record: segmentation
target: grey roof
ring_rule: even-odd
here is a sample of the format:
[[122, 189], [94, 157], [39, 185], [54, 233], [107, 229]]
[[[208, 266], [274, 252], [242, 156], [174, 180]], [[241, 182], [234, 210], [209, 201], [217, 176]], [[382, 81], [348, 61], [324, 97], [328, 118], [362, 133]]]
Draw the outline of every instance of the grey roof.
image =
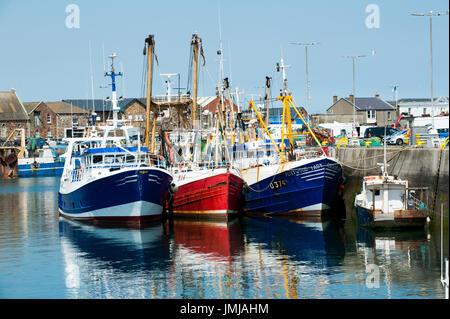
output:
[[[373, 97], [357, 97], [356, 96], [354, 106], [355, 104], [356, 108], [362, 111], [373, 110], [395, 110], [395, 108], [391, 105], [383, 100], [379, 98]], [[351, 103], [348, 98], [345, 98], [347, 101]]]
[[20, 100], [14, 90], [10, 91], [0, 92], [0, 121], [22, 121], [29, 120], [29, 118], [25, 108]]
[[[430, 102], [430, 98], [404, 98], [397, 100], [397, 103], [406, 102]], [[395, 104], [395, 101], [394, 102]]]
[[[91, 111], [93, 107], [96, 112], [107, 111], [112, 111], [112, 104], [110, 100], [106, 101], [101, 99], [64, 99], [63, 101], [70, 104], [77, 106], [87, 111]], [[123, 109], [136, 100], [146, 106], [146, 98], [126, 98], [118, 101], [118, 106]]]
[[[397, 99], [397, 103], [430, 103], [430, 98], [403, 98], [398, 100]], [[442, 97], [442, 99], [446, 99], [448, 101], [449, 98], [447, 97], [442, 96], [438, 96], [436, 97], [435, 97], [433, 102], [438, 102]], [[395, 101], [394, 102], [395, 104]]]

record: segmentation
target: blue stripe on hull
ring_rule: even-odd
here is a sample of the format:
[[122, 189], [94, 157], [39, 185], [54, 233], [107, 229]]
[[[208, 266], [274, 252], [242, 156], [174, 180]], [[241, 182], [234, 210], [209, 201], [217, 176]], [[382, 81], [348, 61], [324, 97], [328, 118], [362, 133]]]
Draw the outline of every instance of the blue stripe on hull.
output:
[[158, 205], [163, 207], [168, 193], [169, 186], [172, 180], [172, 176], [160, 170], [146, 169], [140, 169], [126, 171], [93, 181], [78, 189], [68, 194], [64, 194], [58, 193], [58, 203], [60, 210], [67, 214], [81, 214], [101, 209], [109, 208], [139, 201], [144, 201]]
[[[246, 200], [245, 210], [249, 212], [266, 213], [285, 213], [297, 211], [309, 206], [320, 204], [324, 204], [330, 206], [335, 198], [342, 174], [342, 169], [340, 165], [333, 161], [324, 158], [323, 160], [315, 162], [290, 170], [277, 174], [250, 186], [251, 188], [248, 192], [244, 191], [244, 195]], [[275, 188], [271, 188], [270, 184], [278, 181], [285, 181], [285, 186]]]
[[56, 162], [52, 163], [41, 163], [38, 167], [34, 167], [33, 164], [24, 164], [18, 165], [17, 175], [21, 177], [52, 176], [61, 177], [63, 170], [64, 166], [64, 162]]

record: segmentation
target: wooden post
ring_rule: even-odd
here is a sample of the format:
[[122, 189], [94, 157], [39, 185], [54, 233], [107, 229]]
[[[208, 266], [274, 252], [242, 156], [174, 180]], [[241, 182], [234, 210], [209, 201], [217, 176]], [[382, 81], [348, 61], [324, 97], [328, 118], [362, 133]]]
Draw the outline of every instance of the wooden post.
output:
[[[147, 50], [148, 61], [147, 80], [147, 89], [146, 112], [146, 120], [145, 141], [145, 146], [149, 149], [149, 139], [150, 117], [151, 101], [152, 79], [152, 67], [154, 44], [154, 35], [150, 35], [145, 39], [145, 43]], [[151, 151], [153, 154], [154, 142], [154, 132], [152, 128], [152, 147]], [[156, 118], [155, 116], [154, 121], [155, 123]]]

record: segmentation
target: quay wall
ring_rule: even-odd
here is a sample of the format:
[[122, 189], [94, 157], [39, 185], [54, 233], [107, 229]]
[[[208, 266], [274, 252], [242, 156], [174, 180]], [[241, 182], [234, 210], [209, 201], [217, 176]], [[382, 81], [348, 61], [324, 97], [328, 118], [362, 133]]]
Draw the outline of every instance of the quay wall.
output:
[[[449, 149], [427, 148], [405, 147], [389, 146], [386, 153], [386, 157], [388, 165], [388, 173], [391, 175], [398, 175], [400, 178], [409, 180], [410, 187], [416, 187], [425, 186], [435, 188], [437, 183], [439, 193], [440, 192], [448, 193], [449, 187]], [[383, 147], [371, 148], [358, 148], [346, 147], [348, 148], [333, 149], [330, 155], [334, 154], [343, 166], [344, 174], [346, 178], [357, 179], [367, 175], [378, 175], [381, 171], [377, 163], [383, 163]]]

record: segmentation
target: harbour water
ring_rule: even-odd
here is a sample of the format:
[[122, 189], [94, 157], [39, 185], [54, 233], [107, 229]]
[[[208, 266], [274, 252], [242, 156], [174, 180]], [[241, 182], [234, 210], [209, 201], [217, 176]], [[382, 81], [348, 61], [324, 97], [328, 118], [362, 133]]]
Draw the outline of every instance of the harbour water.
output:
[[[241, 217], [228, 222], [185, 220], [176, 219], [138, 229], [94, 226], [69, 221], [58, 216], [57, 194], [60, 178], [42, 178], [0, 179], [0, 299], [145, 298], [202, 298], [215, 299], [226, 298], [265, 299], [370, 298], [385, 299], [422, 298], [431, 299], [444, 298], [444, 290], [440, 281], [440, 225], [429, 225], [423, 230], [379, 233], [358, 228], [351, 205], [353, 189], [346, 189], [346, 219], [305, 221], [293, 219]], [[448, 244], [448, 216], [445, 239]]]

